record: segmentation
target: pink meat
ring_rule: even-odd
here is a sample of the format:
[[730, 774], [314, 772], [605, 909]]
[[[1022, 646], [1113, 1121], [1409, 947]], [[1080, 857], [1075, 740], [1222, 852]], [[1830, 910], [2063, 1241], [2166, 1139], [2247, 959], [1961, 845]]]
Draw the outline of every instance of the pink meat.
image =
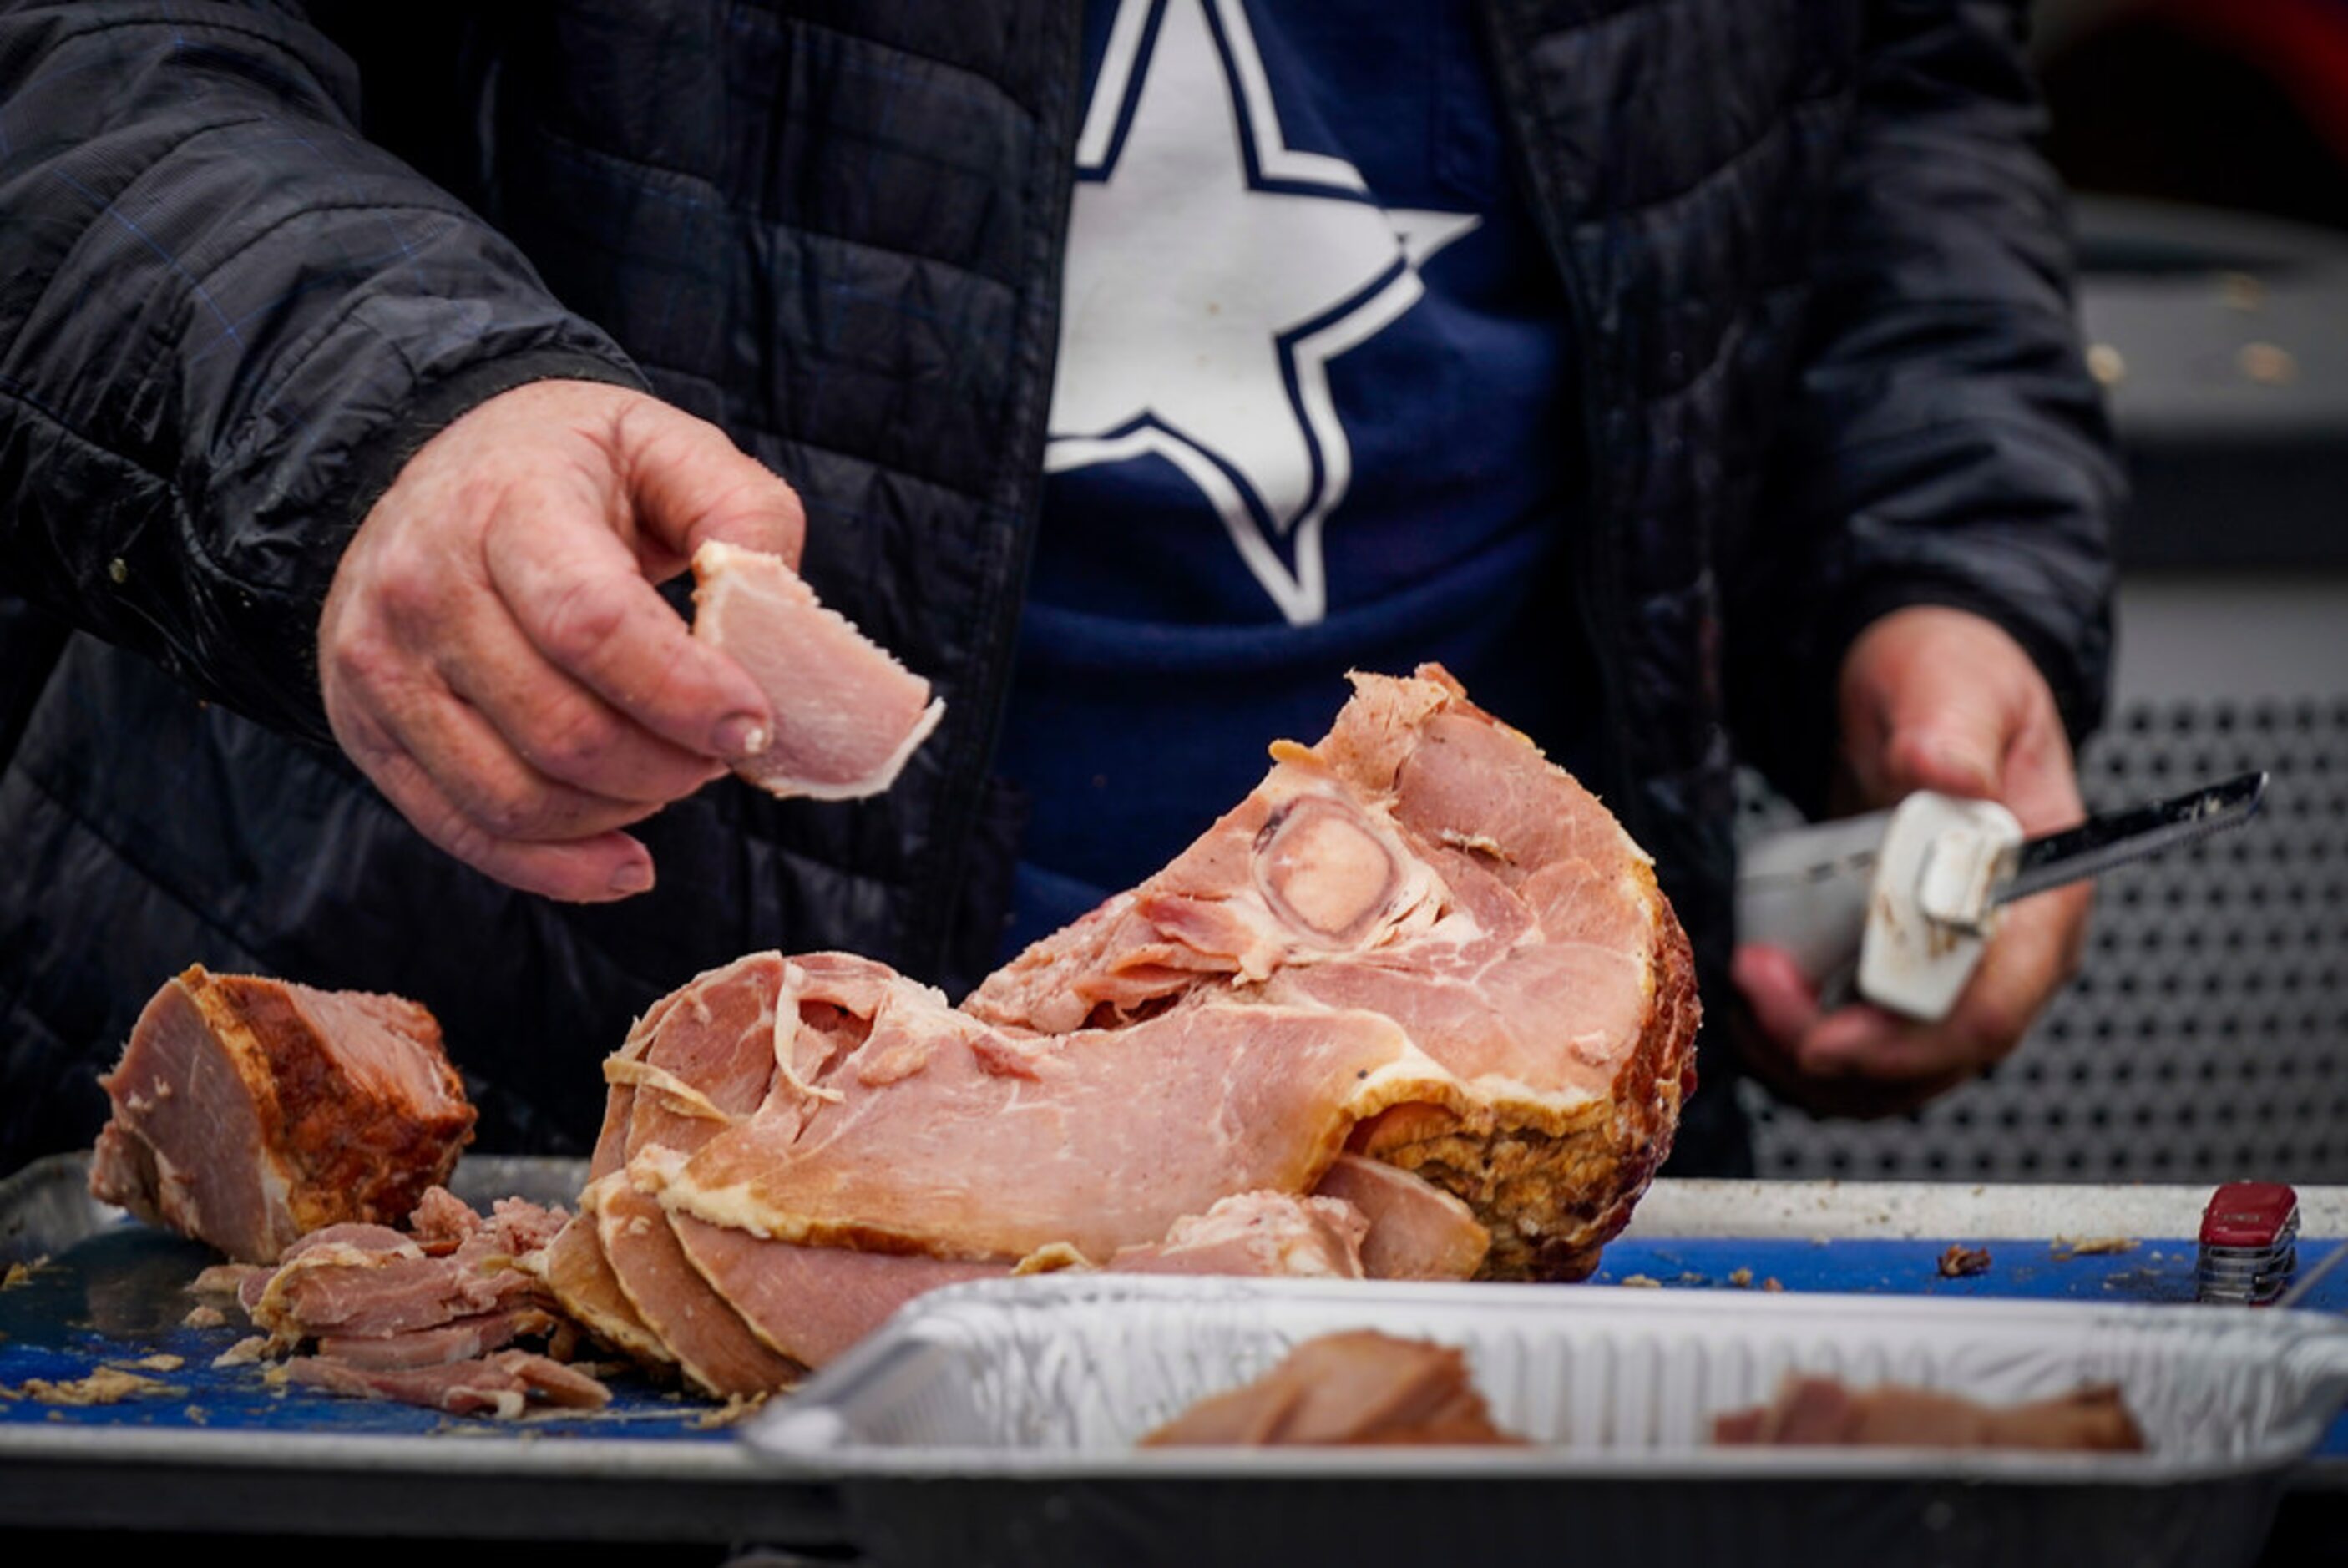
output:
[[819, 1367], [834, 1358], [908, 1302], [937, 1287], [1009, 1274], [1010, 1261], [968, 1262], [773, 1242], [680, 1215], [671, 1216], [676, 1235], [694, 1268], [757, 1329], [759, 1337], [805, 1367]]
[[1375, 1331], [1358, 1330], [1322, 1336], [1301, 1344], [1280, 1364], [1254, 1382], [1200, 1401], [1142, 1439], [1143, 1446], [1239, 1445], [1519, 1445], [1524, 1441], [1496, 1425], [1459, 1349], [1395, 1338]]
[[429, 1257], [403, 1237], [396, 1246], [325, 1239], [313, 1242], [283, 1264], [249, 1307], [255, 1323], [286, 1344], [322, 1335], [383, 1336], [434, 1328], [455, 1319], [516, 1307], [534, 1301], [537, 1290], [530, 1275], [501, 1262], [506, 1256], [494, 1234], [477, 1235], [446, 1256]]
[[[673, 1214], [675, 1232], [692, 1264], [770, 1343], [809, 1367], [829, 1362], [907, 1303], [936, 1288], [1013, 1273], [1014, 1260], [964, 1261], [767, 1241], [742, 1232]], [[1356, 1250], [1364, 1222], [1339, 1202], [1251, 1192], [1220, 1201], [1204, 1215], [1179, 1218], [1161, 1243], [1122, 1249], [1107, 1266], [1114, 1272], [1358, 1278], [1363, 1274]]]
[[1369, 1223], [1345, 1202], [1324, 1197], [1298, 1198], [1283, 1192], [1255, 1191], [1221, 1199], [1203, 1214], [1180, 1218], [1169, 1228], [1162, 1242], [1120, 1249], [1107, 1265], [1111, 1272], [1344, 1278], [1365, 1277], [1361, 1249]]
[[1163, 1237], [1173, 1222], [1236, 1191], [1308, 1191], [1337, 1155], [1381, 1069], [1408, 1069], [1409, 1045], [1390, 1023], [1369, 1014], [1201, 1005], [1168, 1013], [1126, 1029], [1022, 1039], [942, 1007], [881, 1009], [866, 1041], [827, 1080], [841, 1098], [818, 1104], [803, 1123], [759, 1116], [710, 1140], [665, 1190], [663, 1202], [677, 1211], [779, 1240], [963, 1258], [1017, 1257], [1060, 1242], [1096, 1260]]
[[1940, 1391], [1890, 1383], [1856, 1391], [1831, 1378], [1788, 1376], [1770, 1406], [1715, 1416], [1713, 1440], [1721, 1445], [1846, 1446], [2137, 1451], [2145, 1447], [2142, 1433], [2113, 1385], [2090, 1385], [2061, 1396], [2013, 1406], [1991, 1406]]
[[942, 715], [943, 702], [932, 699], [928, 682], [911, 673], [839, 614], [826, 607], [782, 558], [712, 541], [695, 552], [695, 634], [736, 658], [769, 696], [778, 727], [765, 752], [736, 767], [740, 776], [778, 796], [843, 799], [884, 792]]
[[584, 1236], [571, 1243], [573, 1271], [563, 1276], [575, 1315], [621, 1348], [642, 1355], [636, 1327], [701, 1387], [720, 1397], [762, 1393], [794, 1378], [798, 1368], [772, 1350], [687, 1262], [658, 1202], [633, 1186], [633, 1164], [649, 1152], [683, 1156], [751, 1114], [767, 1099], [797, 1022], [784, 1016], [794, 1003], [793, 979], [778, 955], [762, 953], [706, 974], [673, 1006], [664, 1007], [607, 1068], [607, 1077], [629, 1096], [623, 1121], [613, 1125], [602, 1161], [615, 1165], [596, 1186], [594, 1253], [621, 1300], [605, 1297], [601, 1275], [589, 1262]]
[[583, 1409], [600, 1408], [609, 1402], [609, 1389], [587, 1374], [541, 1357], [507, 1349], [485, 1358], [433, 1367], [375, 1371], [324, 1357], [298, 1357], [287, 1365], [295, 1383], [338, 1394], [389, 1399], [463, 1415], [484, 1414], [515, 1419], [533, 1404]]
[[1417, 1176], [1380, 1161], [1349, 1154], [1339, 1157], [1314, 1191], [1322, 1197], [1340, 1200], [1365, 1217], [1368, 1228], [1360, 1248], [1361, 1270], [1370, 1277], [1433, 1280], [1473, 1278], [1490, 1246], [1490, 1234], [1464, 1202]]
[[89, 1178], [93, 1192], [149, 1220], [207, 1241], [241, 1261], [273, 1263], [298, 1235], [336, 1222], [403, 1220], [426, 1189], [443, 1180], [469, 1137], [474, 1118], [428, 1012], [403, 998], [323, 991], [262, 977], [210, 975], [199, 965], [167, 983], [143, 1009], [116, 1068], [99, 1080], [113, 1101], [113, 1116], [98, 1139]]
[[592, 1183], [582, 1198], [582, 1212], [573, 1218], [548, 1247], [527, 1261], [526, 1264], [561, 1305], [565, 1314], [595, 1338], [626, 1355], [652, 1365], [674, 1365], [674, 1357], [636, 1312], [602, 1249], [596, 1209], [600, 1188]]
[[542, 1336], [554, 1328], [556, 1320], [543, 1310], [525, 1307], [458, 1318], [435, 1326], [380, 1336], [327, 1335], [318, 1338], [317, 1354], [361, 1370], [378, 1371], [435, 1367], [479, 1358], [522, 1337]]
[[763, 1342], [732, 1304], [714, 1292], [688, 1261], [656, 1200], [617, 1183], [602, 1196], [598, 1208], [598, 1234], [605, 1255], [636, 1314], [680, 1367], [702, 1389], [720, 1398], [757, 1396], [793, 1384], [802, 1369]]

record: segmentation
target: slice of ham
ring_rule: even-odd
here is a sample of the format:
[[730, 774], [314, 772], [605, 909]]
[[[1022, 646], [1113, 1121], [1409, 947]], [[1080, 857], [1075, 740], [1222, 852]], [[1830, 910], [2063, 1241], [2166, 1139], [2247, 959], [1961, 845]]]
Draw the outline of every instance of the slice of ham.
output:
[[1856, 1391], [1831, 1378], [1789, 1377], [1769, 1407], [1722, 1414], [1714, 1419], [1714, 1441], [1725, 1445], [1828, 1445], [2139, 1451], [2146, 1446], [2142, 1435], [2113, 1385], [2094, 1385], [2043, 1400], [1997, 1408], [1941, 1391], [1890, 1384]]
[[1322, 1197], [1341, 1200], [1365, 1218], [1367, 1230], [1359, 1248], [1363, 1273], [1373, 1278], [1434, 1280], [1473, 1278], [1491, 1246], [1489, 1233], [1463, 1202], [1415, 1174], [1375, 1160], [1346, 1153], [1334, 1162], [1314, 1191]]
[[598, 1234], [604, 1254], [636, 1315], [695, 1384], [716, 1398], [754, 1397], [793, 1385], [804, 1369], [759, 1339], [733, 1304], [712, 1290], [686, 1257], [658, 1202], [621, 1181], [603, 1193], [597, 1210]]
[[543, 1245], [560, 1228], [560, 1213], [506, 1199], [455, 1248], [433, 1256], [413, 1239], [382, 1226], [350, 1224], [329, 1227], [300, 1240], [256, 1293], [249, 1281], [242, 1298], [256, 1326], [269, 1331], [274, 1343], [289, 1346], [314, 1337], [382, 1338], [438, 1329], [455, 1321], [546, 1305], [532, 1274], [514, 1264], [516, 1256]]
[[1254, 1191], [1221, 1199], [1202, 1214], [1181, 1217], [1169, 1227], [1161, 1242], [1120, 1249], [1107, 1264], [1111, 1272], [1360, 1279], [1365, 1275], [1361, 1248], [1370, 1222], [1348, 1203], [1326, 1197], [1297, 1198], [1282, 1192]]
[[323, 1335], [317, 1342], [317, 1355], [365, 1371], [402, 1370], [479, 1359], [520, 1337], [543, 1336], [557, 1326], [555, 1317], [540, 1308], [522, 1307], [458, 1318], [435, 1326], [380, 1336]]
[[1362, 1330], [1324, 1336], [1304, 1342], [1263, 1377], [1230, 1392], [1205, 1399], [1140, 1439], [1144, 1447], [1210, 1445], [1520, 1445], [1524, 1440], [1498, 1428], [1471, 1380], [1464, 1356], [1457, 1349]]
[[744, 779], [778, 796], [843, 799], [885, 792], [942, 716], [943, 701], [932, 699], [929, 683], [908, 671], [838, 613], [824, 606], [783, 558], [713, 541], [695, 552], [695, 635], [735, 658], [768, 696], [777, 724], [766, 750], [735, 768]]
[[322, 1357], [298, 1357], [287, 1364], [290, 1379], [304, 1386], [344, 1395], [381, 1398], [441, 1409], [456, 1415], [489, 1415], [509, 1419], [521, 1417], [533, 1404], [576, 1409], [599, 1409], [610, 1401], [610, 1390], [593, 1377], [544, 1357], [506, 1349], [484, 1358], [422, 1367], [375, 1370]]
[[1010, 1274], [1011, 1261], [970, 1262], [826, 1247], [799, 1246], [761, 1239], [747, 1233], [672, 1213], [674, 1231], [691, 1265], [753, 1328], [762, 1341], [799, 1365], [814, 1368], [830, 1361], [912, 1299], [942, 1286]]
[[321, 990], [264, 977], [212, 975], [196, 965], [165, 985], [144, 1008], [115, 1070], [100, 1078], [114, 1109], [98, 1141], [89, 1177], [92, 1192], [148, 1220], [206, 1241], [239, 1261], [273, 1264], [300, 1234], [342, 1221], [402, 1221], [427, 1189], [445, 1180], [471, 1131], [475, 1115], [444, 1052], [437, 1022], [422, 1006], [397, 997]]
[[[520, 1261], [559, 1303], [564, 1314], [599, 1341], [639, 1361], [654, 1366], [674, 1366], [675, 1357], [636, 1312], [604, 1253], [598, 1233], [602, 1182], [592, 1183], [581, 1197], [581, 1211], [546, 1249]], [[625, 1181], [623, 1173], [603, 1179]]]
[[[1055, 1245], [1022, 1260], [967, 1261], [774, 1242], [673, 1213], [675, 1230], [695, 1268], [772, 1345], [808, 1367], [825, 1365], [877, 1326], [900, 1307], [929, 1291], [968, 1281], [1086, 1265], [1073, 1248]], [[1341, 1202], [1252, 1192], [1220, 1201], [1205, 1214], [1176, 1221], [1162, 1243], [1121, 1249], [1106, 1266], [1113, 1272], [1357, 1278], [1364, 1273], [1355, 1249], [1365, 1222]]]
[[1366, 1013], [1208, 1005], [1175, 1010], [1125, 1029], [1023, 1039], [946, 1009], [882, 1008], [863, 1045], [825, 1080], [840, 1094], [798, 1121], [757, 1117], [709, 1140], [662, 1191], [666, 1207], [775, 1240], [972, 1259], [1023, 1255], [1060, 1242], [1096, 1260], [1163, 1237], [1174, 1222], [1238, 1191], [1308, 1191], [1337, 1155], [1354, 1120], [1398, 1097], [1443, 1092], [1446, 1081], [1389, 1021]]
[[644, 1358], [674, 1361], [695, 1385], [719, 1398], [758, 1395], [795, 1381], [802, 1368], [763, 1340], [731, 1303], [715, 1292], [686, 1258], [665, 1213], [652, 1195], [661, 1176], [686, 1154], [744, 1119], [767, 1099], [797, 1031], [795, 975], [776, 954], [757, 954], [702, 975], [694, 986], [648, 1014], [604, 1069], [614, 1094], [592, 1165], [582, 1219], [592, 1215], [592, 1230], [577, 1229], [560, 1239], [561, 1271], [542, 1271], [575, 1317], [614, 1346]]

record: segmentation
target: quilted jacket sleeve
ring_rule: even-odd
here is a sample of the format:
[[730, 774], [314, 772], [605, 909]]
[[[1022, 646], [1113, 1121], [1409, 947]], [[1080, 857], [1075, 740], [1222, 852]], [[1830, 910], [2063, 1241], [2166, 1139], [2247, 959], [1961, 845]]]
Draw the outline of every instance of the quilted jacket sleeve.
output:
[[287, 731], [324, 737], [314, 669], [314, 622], [342, 548], [365, 510], [422, 439], [476, 403], [526, 381], [563, 376], [638, 384], [635, 371], [604, 335], [555, 303], [521, 255], [466, 208], [354, 132], [356, 81], [347, 61], [291, 7], [121, 0], [0, 14], [0, 582], [81, 628], [150, 656], [202, 693]]
[[1977, 611], [2013, 633], [2045, 673], [2075, 739], [2101, 717], [2109, 652], [2110, 521], [2121, 488], [2101, 400], [2085, 365], [2071, 304], [2070, 252], [2058, 183], [2032, 147], [2043, 115], [2021, 57], [2017, 6], [1952, 0], [1881, 0], [1870, 6], [1854, 122], [1821, 242], [1809, 344], [1786, 429], [1763, 542], [1728, 614], [1732, 705], [1741, 748], [1803, 806], [1820, 806], [1835, 755], [1834, 686], [1841, 655], [1867, 622], [1904, 604], [1940, 603]]

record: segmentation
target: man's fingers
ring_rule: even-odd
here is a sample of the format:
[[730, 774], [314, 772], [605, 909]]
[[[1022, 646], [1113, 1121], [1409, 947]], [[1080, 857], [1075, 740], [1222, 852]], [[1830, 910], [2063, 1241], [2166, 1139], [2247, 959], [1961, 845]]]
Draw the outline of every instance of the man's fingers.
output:
[[435, 678], [427, 676], [389, 693], [377, 693], [368, 718], [384, 738], [379, 748], [400, 754], [428, 775], [437, 795], [490, 838], [502, 841], [559, 842], [582, 839], [634, 823], [654, 813], [664, 802], [620, 799], [557, 781], [531, 768], [481, 714]]
[[773, 733], [774, 719], [763, 693], [733, 659], [692, 637], [685, 624], [641, 573], [632, 554], [614, 534], [579, 527], [555, 511], [526, 506], [503, 511], [489, 528], [483, 545], [491, 583], [530, 642], [553, 665], [582, 682], [626, 717], [675, 745], [700, 755], [736, 761], [762, 751]]
[[1956, 1083], [2001, 1060], [2019, 1044], [2030, 1023], [2074, 968], [2084, 927], [2084, 901], [2058, 892], [2014, 905], [1948, 1016], [1930, 1023], [1909, 1019], [1871, 1006], [1854, 1005], [1821, 1017], [1802, 1037], [1797, 1053], [1802, 1070], [1823, 1077], [1849, 1077], [1927, 1083]]
[[456, 696], [471, 705], [530, 766], [551, 779], [609, 799], [661, 805], [693, 793], [726, 769], [723, 762], [675, 746], [642, 727], [549, 663], [510, 621], [484, 615], [469, 624], [465, 645], [441, 654], [438, 674]]
[[805, 526], [802, 504], [788, 484], [737, 448], [718, 428], [649, 398], [625, 407], [613, 434], [639, 529], [647, 540], [678, 562], [688, 560], [701, 543], [715, 540], [780, 555], [796, 567], [801, 553]]
[[2083, 946], [2091, 894], [2084, 886], [2042, 894], [2010, 905], [1978, 968], [1946, 1020], [1946, 1026], [1967, 1042], [1984, 1067], [2013, 1050], [2034, 1019], [2075, 970]]
[[430, 771], [388, 735], [361, 723], [345, 739], [345, 748], [395, 808], [427, 840], [447, 853], [494, 879], [520, 890], [574, 903], [607, 902], [648, 890], [655, 881], [652, 859], [641, 842], [619, 831], [603, 831], [564, 841], [530, 841], [502, 837], [489, 830], [439, 787]]

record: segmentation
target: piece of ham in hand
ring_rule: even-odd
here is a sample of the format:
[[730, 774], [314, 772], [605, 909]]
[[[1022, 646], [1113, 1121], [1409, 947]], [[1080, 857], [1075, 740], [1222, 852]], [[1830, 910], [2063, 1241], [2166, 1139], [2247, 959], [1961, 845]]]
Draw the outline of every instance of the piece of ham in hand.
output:
[[782, 557], [713, 541], [695, 552], [695, 635], [736, 660], [769, 697], [776, 727], [765, 750], [735, 765], [737, 775], [777, 796], [844, 799], [880, 794], [890, 788], [911, 754], [935, 727], [944, 710], [925, 680], [909, 671], [837, 612], [826, 607]]

